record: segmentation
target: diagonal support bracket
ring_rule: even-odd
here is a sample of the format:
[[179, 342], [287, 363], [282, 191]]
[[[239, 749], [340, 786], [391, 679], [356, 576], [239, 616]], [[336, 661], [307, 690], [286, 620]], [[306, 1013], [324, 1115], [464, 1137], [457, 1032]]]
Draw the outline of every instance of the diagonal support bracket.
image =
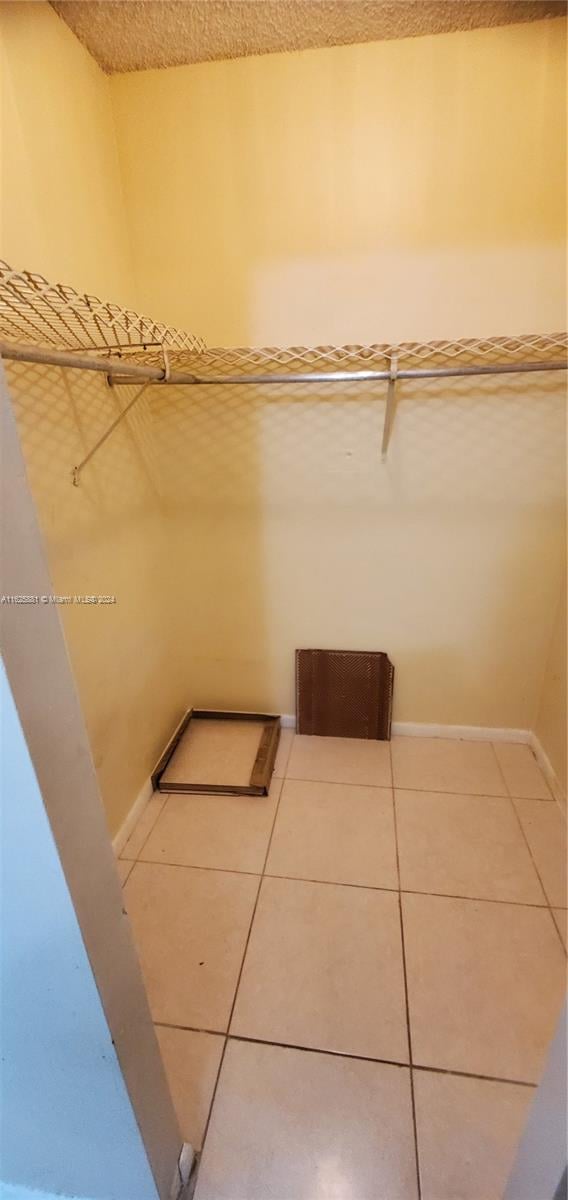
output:
[[81, 472], [98, 450], [108, 439], [117, 427], [123, 420], [129, 412], [140, 399], [148, 386], [149, 381], [146, 381], [126, 406], [89, 451], [82, 461], [72, 469], [72, 482], [75, 487], [79, 486]]
[[389, 378], [387, 388], [387, 394], [383, 427], [383, 431], [381, 449], [381, 458], [383, 462], [386, 460], [390, 440], [394, 423], [397, 399], [396, 394], [396, 386], [398, 375], [398, 356], [394, 353], [390, 360]]

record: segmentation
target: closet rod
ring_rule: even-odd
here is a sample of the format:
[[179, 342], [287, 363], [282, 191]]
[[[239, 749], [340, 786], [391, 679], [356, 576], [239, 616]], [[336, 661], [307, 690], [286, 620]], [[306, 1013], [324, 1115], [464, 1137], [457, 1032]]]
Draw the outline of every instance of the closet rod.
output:
[[[204, 376], [172, 370], [168, 373], [161, 367], [133, 363], [126, 365], [124, 361], [92, 357], [86, 354], [40, 348], [28, 345], [19, 345], [0, 341], [0, 356], [6, 360], [38, 363], [100, 372], [112, 377], [118, 376], [114, 383], [127, 384], [141, 380], [153, 381], [158, 384], [199, 385], [249, 384], [253, 385], [363, 382], [386, 381], [391, 378], [391, 370], [371, 370], [292, 373], [288, 374]], [[561, 362], [554, 361], [420, 368], [398, 369], [396, 379], [406, 379], [451, 378], [564, 370], [568, 367], [568, 359]]]
[[[125, 366], [123, 362], [109, 359], [96, 358], [83, 353], [46, 349], [29, 345], [21, 345], [0, 341], [0, 357], [7, 360], [27, 362], [97, 371], [109, 375], [118, 373], [125, 375]], [[151, 367], [133, 363], [128, 366], [128, 373], [133, 381], [138, 379], [159, 381], [164, 378], [165, 370], [160, 367]]]
[[[192, 383], [202, 385], [238, 384], [253, 384], [264, 385], [277, 384], [336, 383], [391, 381], [391, 370], [363, 370], [357, 371], [313, 372], [265, 375], [239, 375], [231, 376], [185, 377], [172, 371], [169, 382], [178, 383]], [[568, 359], [563, 362], [482, 365], [457, 368], [418, 368], [398, 369], [396, 377], [397, 381], [405, 379], [420, 379], [534, 372], [556, 370], [566, 370], [568, 366]], [[116, 382], [127, 382], [125, 376]]]

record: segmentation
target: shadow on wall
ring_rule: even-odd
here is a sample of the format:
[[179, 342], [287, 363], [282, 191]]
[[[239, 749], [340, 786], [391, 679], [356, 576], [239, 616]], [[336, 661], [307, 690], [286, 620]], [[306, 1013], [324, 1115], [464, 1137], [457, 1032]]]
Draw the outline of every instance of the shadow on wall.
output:
[[182, 711], [192, 705], [294, 712], [294, 649], [301, 645], [387, 650], [397, 666], [395, 720], [525, 727], [532, 722], [558, 594], [564, 530], [564, 396], [556, 375], [403, 383], [388, 461], [380, 463], [385, 386], [152, 387], [72, 487], [70, 472], [133, 394], [131, 388], [111, 389], [98, 376], [18, 364], [8, 374], [30, 479], [46, 541], [54, 588], [59, 594], [116, 595], [116, 605], [64, 605], [62, 615], [111, 831], [118, 829]]
[[164, 500], [176, 526], [180, 586], [186, 597], [192, 679], [201, 703], [251, 706], [293, 713], [293, 651], [299, 645], [387, 649], [397, 665], [396, 718], [402, 720], [525, 727], [532, 718], [550, 631], [559, 576], [565, 487], [563, 454], [564, 402], [559, 376], [500, 379], [429, 381], [400, 384], [400, 404], [387, 464], [379, 461], [385, 389], [381, 385], [178, 388], [153, 389], [151, 406], [157, 455], [163, 466]]
[[135, 392], [131, 387], [114, 390], [97, 374], [14, 363], [8, 370], [8, 381], [26, 461], [28, 475], [45, 539], [54, 592], [61, 596], [115, 596], [115, 604], [65, 603], [60, 609], [111, 833], [116, 833], [149, 774], [172, 729], [192, 695], [180, 646], [183, 600], [178, 589], [171, 524], [161, 496], [161, 482], [153, 449], [149, 401], [145, 397], [85, 469], [79, 487], [72, 487], [71, 472]]

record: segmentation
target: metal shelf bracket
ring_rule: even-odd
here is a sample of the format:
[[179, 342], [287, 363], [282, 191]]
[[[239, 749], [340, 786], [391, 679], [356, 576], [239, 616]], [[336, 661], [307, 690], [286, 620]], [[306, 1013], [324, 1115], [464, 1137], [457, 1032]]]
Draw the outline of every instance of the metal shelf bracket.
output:
[[398, 354], [392, 354], [390, 361], [390, 365], [384, 418], [381, 451], [381, 461], [386, 461], [388, 449], [394, 423], [397, 399], [396, 394], [396, 385], [398, 377]]
[[74, 466], [71, 473], [71, 477], [73, 486], [78, 487], [82, 470], [93, 457], [101, 446], [105, 443], [117, 427], [142, 396], [148, 386], [149, 381], [146, 381], [138, 390], [132, 399], [121, 412], [78, 465]]

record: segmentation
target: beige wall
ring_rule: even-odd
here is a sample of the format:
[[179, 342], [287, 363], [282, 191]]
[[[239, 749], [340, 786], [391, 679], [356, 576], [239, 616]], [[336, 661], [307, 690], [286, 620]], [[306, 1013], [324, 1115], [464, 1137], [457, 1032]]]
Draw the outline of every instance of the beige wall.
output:
[[62, 282], [123, 304], [135, 304], [129, 222], [124, 205], [109, 81], [48, 3], [13, 3], [0, 5], [0, 58], [2, 110], [1, 165], [2, 169], [1, 252], [13, 267], [40, 272], [53, 282]]
[[547, 20], [533, 24], [236, 60], [114, 76], [111, 83], [142, 303], [169, 320], [197, 330], [209, 344], [300, 345], [457, 337], [564, 328], [565, 144], [565, 21]]
[[148, 400], [142, 399], [134, 413], [85, 469], [78, 488], [71, 486], [72, 469], [135, 391], [125, 387], [119, 399], [101, 376], [33, 365], [8, 364], [7, 375], [31, 487], [46, 542], [53, 587], [58, 596], [115, 595], [116, 603], [110, 605], [66, 604], [61, 609], [71, 661], [87, 725], [95, 765], [111, 833], [118, 831], [186, 704], [187, 684], [178, 648], [180, 621], [178, 581], [172, 573], [172, 530], [152, 460], [151, 419]]
[[[565, 327], [564, 206], [565, 21], [543, 23], [123, 75], [111, 80], [139, 284], [145, 305], [204, 334], [209, 343], [318, 344], [546, 331]], [[200, 703], [260, 705], [293, 712], [293, 651], [300, 644], [387, 648], [397, 665], [395, 714], [399, 720], [521, 727], [532, 723], [554, 616], [563, 532], [563, 384], [551, 377], [404, 386], [389, 462], [379, 459], [384, 389], [314, 390], [169, 392], [154, 401], [167, 465], [166, 496], [178, 528], [179, 578], [188, 605], [185, 635], [192, 692]]]
[[[116, 594], [117, 604], [111, 607], [72, 606], [62, 609], [72, 665], [79, 689], [109, 826], [113, 834], [118, 829], [148, 775], [185, 700], [176, 644], [175, 589], [168, 586], [169, 532], [152, 468], [147, 429], [147, 405], [119, 431], [84, 473], [80, 488], [72, 488], [70, 471], [116, 415], [118, 402], [126, 403], [130, 389], [117, 396], [100, 377], [37, 367], [11, 366], [9, 380], [31, 484], [47, 546], [51, 576], [58, 594]], [[2, 4], [2, 159], [1, 254], [13, 267], [30, 269], [108, 299], [135, 304], [128, 218], [124, 207], [108, 80], [47, 3]]]
[[[68, 471], [117, 409], [103, 383], [61, 373], [13, 368], [10, 378], [57, 591], [117, 593], [118, 605], [107, 611], [66, 610], [66, 631], [112, 830], [121, 823], [180, 709], [188, 702], [293, 710], [293, 651], [298, 644], [387, 648], [397, 667], [395, 716], [400, 720], [525, 727], [533, 721], [554, 620], [561, 557], [564, 489], [562, 388], [557, 377], [403, 386], [389, 463], [379, 459], [384, 390], [273, 391], [153, 389], [139, 414], [86, 470], [80, 490], [70, 488]], [[212, 64], [105, 79], [47, 5], [3, 5], [6, 94], [2, 252], [12, 262], [141, 307], [224, 343], [375, 341], [550, 330], [564, 326], [564, 21]]]
[[551, 763], [565, 797], [567, 790], [567, 641], [566, 621], [567, 607], [566, 582], [566, 569], [564, 566], [564, 574], [544, 676], [535, 727], [535, 731]]
[[544, 375], [527, 387], [524, 380], [404, 384], [387, 464], [380, 463], [382, 405], [380, 385], [346, 398], [344, 389], [280, 388], [278, 400], [247, 388], [159, 391], [152, 403], [156, 429], [155, 449], [163, 462], [164, 498], [178, 528], [178, 584], [186, 600], [184, 636], [192, 694], [200, 704], [258, 706], [294, 712], [294, 648], [311, 645], [387, 649], [396, 665], [395, 714], [396, 720], [528, 728], [533, 722], [556, 605], [564, 525], [564, 397], [556, 378]]

